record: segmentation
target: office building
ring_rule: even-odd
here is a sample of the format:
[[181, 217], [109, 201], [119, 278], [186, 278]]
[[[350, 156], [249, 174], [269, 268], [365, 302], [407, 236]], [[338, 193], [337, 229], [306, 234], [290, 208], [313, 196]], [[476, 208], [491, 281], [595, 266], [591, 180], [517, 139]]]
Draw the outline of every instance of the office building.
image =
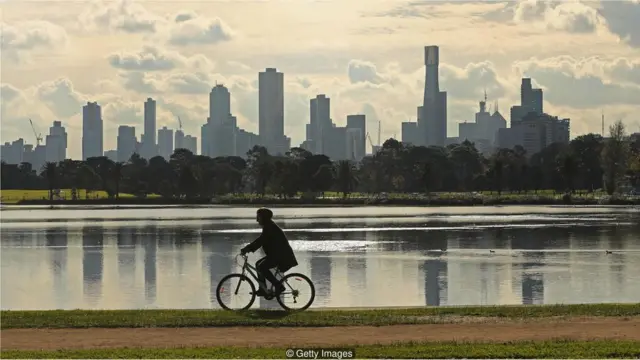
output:
[[289, 149], [287, 147], [287, 140], [284, 133], [284, 86], [283, 73], [279, 72], [274, 68], [268, 68], [263, 72], [259, 72], [259, 102], [258, 106], [259, 118], [259, 131], [260, 141], [270, 154], [286, 153]]
[[237, 129], [236, 140], [236, 152], [237, 156], [247, 159], [247, 152], [257, 145], [260, 145], [260, 139], [259, 135], [246, 131], [242, 129]]
[[447, 94], [439, 89], [439, 46], [425, 46], [425, 64], [426, 68], [425, 77], [425, 85], [422, 112], [418, 117], [418, 126], [420, 135], [423, 139], [423, 145], [430, 146], [444, 146], [447, 135]]
[[462, 142], [466, 140], [473, 143], [478, 151], [487, 155], [493, 152], [499, 146], [498, 137], [498, 130], [506, 128], [506, 119], [499, 113], [497, 103], [493, 114], [486, 110], [487, 100], [486, 93], [484, 100], [479, 102], [479, 110], [475, 115], [475, 122], [469, 123], [459, 123], [459, 141]]
[[206, 123], [201, 126], [201, 155], [206, 156], [211, 156], [211, 152], [210, 149], [212, 140], [211, 134], [212, 132], [211, 127], [213, 126], [210, 122], [210, 117], [208, 117]]
[[335, 125], [328, 129], [324, 129], [325, 134], [326, 134], [323, 138], [323, 142], [325, 146], [325, 150], [322, 154], [328, 156], [331, 160], [335, 161], [348, 159], [351, 157], [347, 155], [347, 127], [336, 127]]
[[407, 144], [413, 145], [415, 146], [419, 144], [418, 122], [402, 122], [401, 127], [401, 139], [402, 143]]
[[346, 153], [345, 155], [348, 160], [356, 162], [361, 160], [360, 153], [361, 150], [359, 146], [362, 136], [362, 130], [359, 128], [352, 128], [346, 127]]
[[82, 147], [82, 159], [85, 160], [92, 157], [98, 157], [103, 156], [103, 121], [101, 117], [101, 106], [96, 102], [88, 102], [83, 108], [83, 124]]
[[0, 152], [2, 161], [8, 164], [13, 164], [18, 165], [24, 161], [23, 159], [25, 148], [24, 140], [21, 138], [10, 143], [6, 142], [2, 147]]
[[498, 140], [500, 148], [512, 148], [518, 145], [522, 146], [525, 150], [528, 157], [539, 152], [546, 147], [554, 143], [561, 143], [568, 144], [570, 140], [570, 119], [563, 119], [545, 114], [538, 114], [531, 112], [522, 119], [511, 124], [511, 128], [499, 129], [498, 136]]
[[347, 115], [347, 129], [359, 129], [360, 137], [356, 143], [355, 154], [355, 161], [361, 161], [365, 157], [366, 153], [366, 116], [363, 114], [356, 114], [352, 115]]
[[54, 121], [52, 127], [50, 127], [49, 134], [46, 138], [46, 162], [60, 162], [66, 159], [67, 140], [67, 134], [65, 128], [61, 125], [61, 121]]
[[173, 153], [173, 130], [169, 129], [165, 126], [163, 128], [158, 130], [158, 152], [159, 156], [162, 156], [165, 160], [169, 161], [171, 156]]
[[149, 97], [144, 104], [144, 132], [142, 136], [142, 152], [141, 156], [148, 160], [158, 155], [158, 150], [156, 140], [156, 101]]
[[329, 145], [329, 138], [328, 134], [333, 126], [330, 115], [330, 99], [323, 94], [321, 94], [316, 96], [316, 98], [310, 100], [310, 121], [307, 140], [313, 141], [315, 148], [312, 152], [315, 154], [326, 154], [327, 148]]
[[116, 150], [106, 150], [108, 151], [104, 151], [103, 156], [107, 157], [110, 160], [114, 162], [117, 162], [118, 160], [118, 151]]
[[176, 150], [179, 149], [183, 149], [185, 148], [184, 139], [184, 133], [181, 129], [177, 129], [179, 130], [176, 130], [174, 138], [174, 146]]
[[230, 93], [228, 89], [222, 84], [218, 84], [214, 87], [213, 87], [209, 95], [209, 117], [208, 122], [211, 122], [216, 125], [223, 125], [228, 119], [230, 113], [231, 115], [230, 102]]
[[184, 148], [192, 152], [194, 155], [197, 154], [197, 138], [190, 135], [186, 135], [183, 141], [183, 148]]
[[125, 163], [128, 162], [133, 154], [136, 153], [138, 144], [137, 139], [135, 133], [135, 127], [131, 126], [127, 126], [123, 125], [118, 127], [117, 144], [117, 161]]

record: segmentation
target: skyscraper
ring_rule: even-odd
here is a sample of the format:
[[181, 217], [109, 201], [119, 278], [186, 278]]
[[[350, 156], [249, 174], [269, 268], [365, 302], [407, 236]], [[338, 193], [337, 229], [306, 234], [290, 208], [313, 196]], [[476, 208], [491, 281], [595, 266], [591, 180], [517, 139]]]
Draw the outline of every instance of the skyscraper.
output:
[[183, 148], [184, 148], [192, 152], [194, 155], [197, 154], [197, 138], [189, 135], [186, 135], [183, 142]]
[[357, 114], [353, 115], [347, 115], [347, 129], [360, 129], [359, 136], [360, 136], [356, 144], [355, 153], [355, 157], [356, 161], [360, 161], [366, 154], [366, 116], [363, 114]]
[[260, 141], [267, 149], [272, 154], [280, 153], [284, 154], [289, 149], [284, 149], [286, 146], [286, 141], [284, 133], [284, 92], [283, 73], [279, 72], [274, 68], [268, 68], [263, 72], [259, 72], [259, 131]]
[[123, 125], [118, 127], [117, 144], [117, 160], [120, 162], [127, 162], [136, 151], [137, 140], [135, 133], [135, 127], [131, 126], [127, 126]]
[[447, 113], [446, 115], [447, 99], [446, 92], [441, 92], [439, 88], [439, 46], [425, 46], [425, 64], [426, 68], [425, 79], [425, 85], [422, 114], [418, 120], [418, 126], [424, 141], [423, 145], [432, 146], [444, 146], [447, 132]]
[[216, 125], [221, 125], [226, 122], [228, 118], [231, 113], [230, 106], [230, 92], [223, 84], [218, 84], [212, 88], [209, 98], [209, 121]]
[[184, 138], [184, 132], [180, 129], [179, 129], [175, 131], [175, 137], [174, 141], [175, 149], [185, 149]]
[[310, 100], [310, 139], [307, 140], [313, 140], [314, 148], [314, 153], [326, 155], [329, 137], [332, 126], [330, 111], [330, 99], [323, 94], [321, 94], [316, 96], [316, 98]]
[[144, 104], [144, 133], [142, 137], [142, 157], [148, 160], [158, 155], [158, 150], [156, 144], [156, 101], [149, 97]]
[[65, 128], [61, 125], [61, 121], [54, 121], [52, 127], [50, 127], [49, 135], [47, 135], [46, 140], [46, 161], [51, 162], [59, 162], [65, 160], [66, 156], [67, 142], [67, 134]]
[[173, 130], [169, 129], [165, 126], [163, 128], [158, 130], [158, 151], [159, 155], [166, 159], [165, 160], [169, 161], [170, 157], [173, 153]]
[[82, 159], [85, 160], [91, 157], [98, 157], [103, 156], [103, 122], [101, 116], [101, 108], [97, 102], [88, 102], [87, 105], [83, 106], [83, 125], [82, 148]]

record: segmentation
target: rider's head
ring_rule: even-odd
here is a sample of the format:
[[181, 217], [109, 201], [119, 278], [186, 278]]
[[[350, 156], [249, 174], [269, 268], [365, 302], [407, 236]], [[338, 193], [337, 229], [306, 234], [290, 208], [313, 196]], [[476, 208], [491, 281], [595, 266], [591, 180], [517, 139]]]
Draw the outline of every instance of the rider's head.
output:
[[261, 208], [257, 210], [257, 215], [256, 219], [258, 223], [262, 226], [272, 220], [273, 214], [273, 212], [269, 209], [265, 208]]

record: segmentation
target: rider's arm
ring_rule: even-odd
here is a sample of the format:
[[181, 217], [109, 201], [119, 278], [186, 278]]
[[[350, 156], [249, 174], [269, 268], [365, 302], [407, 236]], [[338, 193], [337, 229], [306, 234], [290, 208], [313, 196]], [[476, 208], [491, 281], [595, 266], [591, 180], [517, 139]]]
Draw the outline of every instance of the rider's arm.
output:
[[241, 251], [243, 254], [247, 252], [254, 252], [260, 248], [261, 248], [266, 238], [263, 231], [263, 233], [258, 238], [249, 244], [244, 247]]

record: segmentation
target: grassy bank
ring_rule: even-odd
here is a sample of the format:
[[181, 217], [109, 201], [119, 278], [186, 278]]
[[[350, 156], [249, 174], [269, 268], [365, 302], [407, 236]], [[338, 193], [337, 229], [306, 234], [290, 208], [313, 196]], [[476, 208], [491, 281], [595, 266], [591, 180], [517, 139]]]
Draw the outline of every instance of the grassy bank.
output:
[[[360, 346], [352, 349], [354, 357], [344, 357], [345, 359], [352, 358], [469, 358], [476, 359], [499, 358], [552, 358], [556, 359], [581, 358], [638, 358], [640, 354], [640, 343], [631, 341], [559, 341], [542, 342], [484, 343], [408, 343], [389, 345]], [[226, 358], [287, 358], [287, 348], [257, 348], [221, 347], [219, 348], [187, 348], [153, 349], [126, 348], [120, 349], [96, 349], [45, 351], [4, 351], [0, 353], [0, 358], [171, 358], [211, 358], [215, 359]], [[336, 351], [345, 351], [345, 348], [336, 348]]]
[[303, 327], [361, 325], [371, 325], [376, 326], [398, 324], [438, 323], [447, 322], [446, 316], [468, 316], [518, 318], [566, 316], [640, 316], [640, 303], [634, 304], [543, 305], [539, 306], [489, 306], [467, 307], [439, 307], [396, 309], [356, 310], [333, 310], [309, 311], [298, 313], [288, 313], [280, 311], [264, 311], [256, 310], [244, 312], [234, 312], [214, 310], [106, 310], [94, 311], [90, 310], [18, 311], [1, 311], [1, 329], [22, 328], [82, 328], [99, 327], [103, 328], [124, 327], [213, 327], [236, 326], [278, 326]]
[[66, 200], [28, 199], [11, 202], [3, 201], [3, 204], [30, 205], [198, 205], [207, 204], [237, 206], [281, 206], [294, 207], [317, 206], [331, 207], [356, 206], [487, 206], [510, 205], [640, 205], [640, 197], [599, 198], [589, 197], [574, 197], [567, 199], [560, 196], [511, 195], [512, 196], [462, 197], [442, 197], [436, 196], [429, 198], [389, 198], [385, 199], [373, 198], [323, 198], [309, 199], [297, 198], [283, 199], [270, 197], [264, 198], [247, 198], [241, 197], [235, 198], [231, 197], [215, 199], [171, 199], [159, 197], [146, 198], [124, 197], [117, 199], [102, 198], [90, 199]]

